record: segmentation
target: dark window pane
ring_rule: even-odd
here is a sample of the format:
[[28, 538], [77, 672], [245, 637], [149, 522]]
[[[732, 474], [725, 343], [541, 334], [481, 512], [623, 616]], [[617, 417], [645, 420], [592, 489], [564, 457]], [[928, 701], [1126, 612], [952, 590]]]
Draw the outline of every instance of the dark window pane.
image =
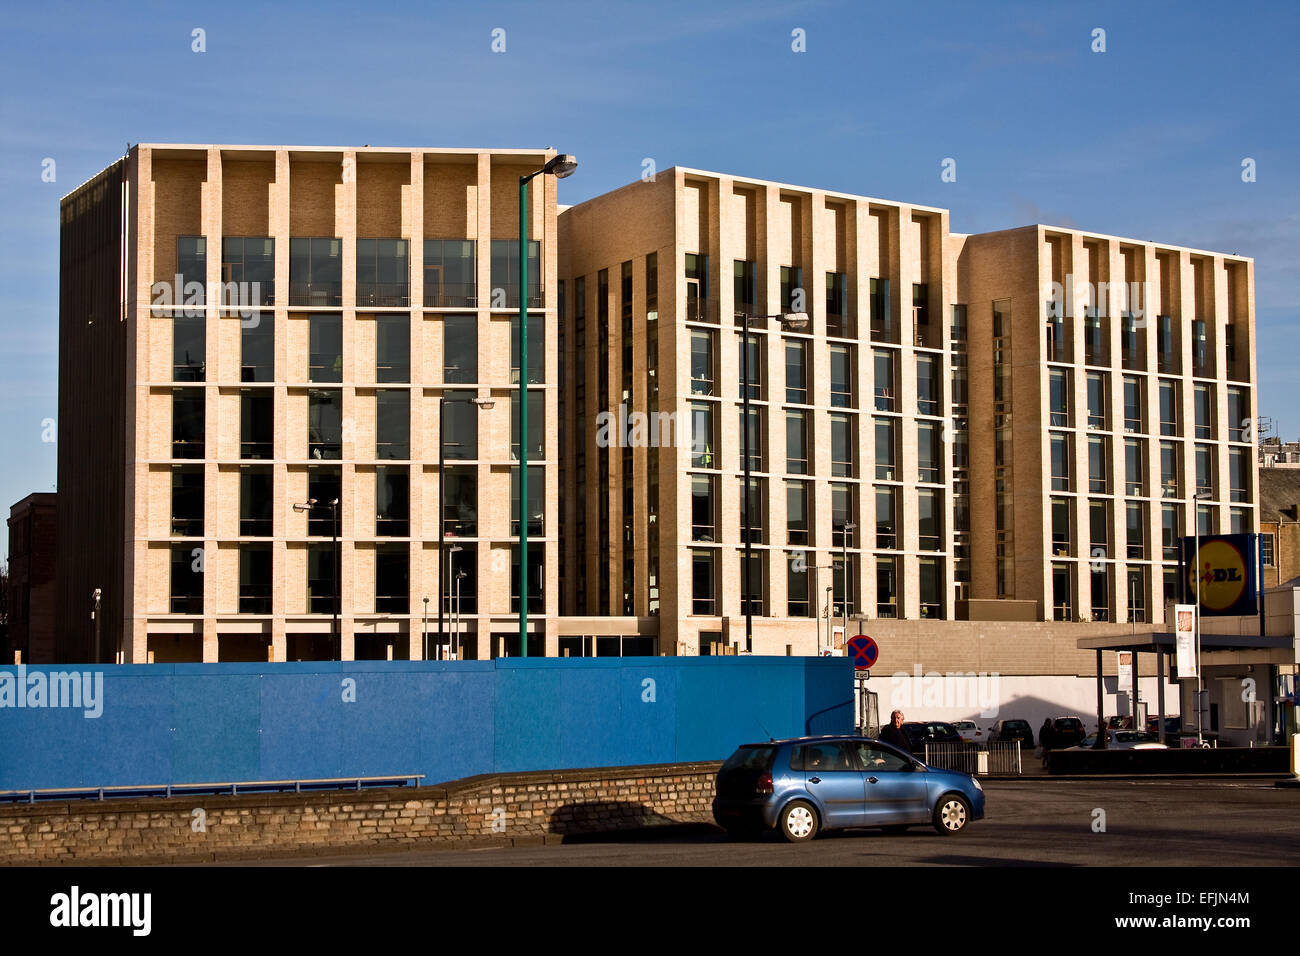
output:
[[244, 545], [240, 546], [239, 590], [239, 613], [266, 614], [271, 613], [272, 599], [272, 550], [268, 545]]
[[179, 459], [200, 459], [204, 457], [205, 414], [204, 403], [204, 391], [200, 389], [173, 389], [173, 428], [172, 457]]
[[[491, 243], [491, 269], [490, 278], [492, 291], [491, 308], [519, 308], [519, 239], [493, 239]], [[540, 252], [540, 241], [530, 239], [527, 244], [528, 304], [530, 308], [542, 306]]]
[[229, 307], [274, 305], [274, 278], [275, 270], [274, 239], [269, 237], [225, 237], [222, 243], [222, 278], [223, 286], [221, 304]]
[[444, 511], [444, 536], [449, 537], [473, 537], [477, 535], [477, 470], [472, 466], [447, 466], [445, 470]]
[[177, 272], [179, 284], [173, 293], [173, 305], [202, 306], [206, 301], [206, 241], [204, 237], [184, 236], [177, 238]]
[[445, 383], [466, 384], [475, 384], [477, 379], [477, 318], [473, 315], [445, 315], [443, 319], [443, 379]]
[[313, 389], [309, 395], [309, 457], [316, 459], [340, 459], [342, 455], [342, 391], [338, 389], [323, 390]]
[[409, 305], [409, 240], [392, 238], [357, 239], [356, 284], [356, 302], [359, 307], [405, 307]]
[[[533, 313], [528, 318], [528, 344], [529, 384], [539, 384], [545, 381], [544, 369], [545, 365], [545, 318], [543, 313]], [[516, 313], [511, 319], [511, 383], [519, 384], [519, 372], [520, 364], [519, 317]]]
[[477, 458], [477, 438], [479, 409], [471, 401], [475, 396], [474, 392], [458, 391], [449, 391], [444, 394], [442, 414], [445, 427], [442, 443], [441, 454], [447, 460], [472, 460]]
[[172, 536], [202, 537], [204, 533], [204, 474], [202, 466], [172, 466], [172, 487], [171, 532]]
[[309, 320], [309, 380], [313, 382], [342, 382], [342, 318], [340, 314], [313, 314]]
[[171, 548], [170, 607], [170, 612], [185, 614], [203, 614], [203, 571], [202, 548], [198, 546], [180, 545]]
[[476, 244], [475, 240], [450, 239], [431, 239], [424, 242], [424, 268], [425, 280], [424, 305], [428, 307], [474, 307], [477, 303], [476, 266]]
[[381, 314], [376, 317], [376, 339], [377, 345], [376, 368], [377, 381], [383, 383], [406, 383], [410, 381], [410, 317], [406, 314]]
[[273, 532], [273, 470], [267, 466], [245, 466], [240, 469], [240, 536], [271, 536]]
[[290, 238], [290, 306], [341, 306], [341, 239], [329, 237], [312, 238]]
[[255, 312], [246, 318], [241, 318], [241, 369], [240, 380], [244, 382], [274, 382], [274, 314], [269, 312]]
[[376, 573], [375, 586], [375, 612], [380, 613], [407, 613], [409, 609], [409, 552], [404, 545], [384, 546], [376, 547], [375, 562]]
[[241, 434], [240, 457], [244, 459], [269, 459], [273, 457], [274, 417], [274, 397], [271, 389], [241, 389]]
[[176, 314], [173, 318], [173, 381], [205, 381], [205, 359], [206, 319], [201, 311], [194, 315]]
[[404, 467], [379, 466], [376, 470], [376, 536], [406, 537], [409, 533], [409, 470]]
[[[545, 500], [545, 469], [541, 467], [528, 466], [528, 535], [541, 537], [544, 533], [543, 523]], [[511, 470], [511, 536], [519, 536], [519, 468], [514, 466]]]
[[408, 459], [410, 455], [409, 431], [410, 415], [410, 392], [404, 389], [381, 389], [376, 391], [376, 458], [381, 459]]
[[330, 506], [330, 502], [340, 499], [341, 489], [341, 472], [338, 466], [324, 466], [308, 468], [308, 497], [315, 500], [316, 506], [308, 514], [308, 536], [333, 536], [336, 530], [335, 509]]

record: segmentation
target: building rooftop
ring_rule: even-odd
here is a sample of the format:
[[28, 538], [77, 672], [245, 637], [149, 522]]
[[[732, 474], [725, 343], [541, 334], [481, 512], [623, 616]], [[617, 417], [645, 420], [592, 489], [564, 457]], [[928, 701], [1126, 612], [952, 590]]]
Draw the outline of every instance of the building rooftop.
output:
[[1293, 522], [1300, 519], [1300, 469], [1292, 468], [1268, 468], [1260, 467], [1259, 472], [1260, 521], [1284, 521]]

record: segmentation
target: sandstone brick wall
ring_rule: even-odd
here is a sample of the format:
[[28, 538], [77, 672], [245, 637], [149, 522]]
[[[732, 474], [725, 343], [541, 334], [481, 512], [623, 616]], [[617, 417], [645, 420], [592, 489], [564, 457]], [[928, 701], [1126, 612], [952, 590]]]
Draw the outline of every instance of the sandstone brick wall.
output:
[[260, 857], [425, 848], [483, 841], [508, 844], [557, 840], [569, 835], [712, 821], [711, 804], [718, 763], [690, 764], [480, 776], [428, 788], [320, 792], [309, 794], [208, 795], [0, 806], [0, 865], [66, 863], [120, 863], [193, 862]]

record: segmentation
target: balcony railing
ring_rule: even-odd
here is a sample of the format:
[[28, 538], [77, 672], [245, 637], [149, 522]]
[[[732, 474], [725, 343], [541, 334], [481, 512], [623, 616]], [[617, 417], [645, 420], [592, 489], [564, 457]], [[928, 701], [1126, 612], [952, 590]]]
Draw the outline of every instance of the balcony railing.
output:
[[322, 282], [291, 282], [289, 306], [322, 307], [341, 306], [341, 294], [342, 284], [338, 281], [326, 281]]
[[358, 307], [408, 307], [410, 303], [409, 294], [409, 282], [395, 283], [359, 283], [357, 285], [356, 303]]

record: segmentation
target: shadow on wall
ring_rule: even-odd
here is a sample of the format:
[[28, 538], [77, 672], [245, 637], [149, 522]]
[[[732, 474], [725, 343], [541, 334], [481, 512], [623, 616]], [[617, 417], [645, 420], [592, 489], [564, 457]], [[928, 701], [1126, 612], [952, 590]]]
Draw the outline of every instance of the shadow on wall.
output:
[[687, 823], [699, 822], [699, 814], [687, 812], [671, 818], [645, 804], [631, 801], [586, 801], [565, 804], [553, 811], [549, 821], [548, 832], [568, 836], [586, 835], [606, 832], [655, 827], [677, 826]]

